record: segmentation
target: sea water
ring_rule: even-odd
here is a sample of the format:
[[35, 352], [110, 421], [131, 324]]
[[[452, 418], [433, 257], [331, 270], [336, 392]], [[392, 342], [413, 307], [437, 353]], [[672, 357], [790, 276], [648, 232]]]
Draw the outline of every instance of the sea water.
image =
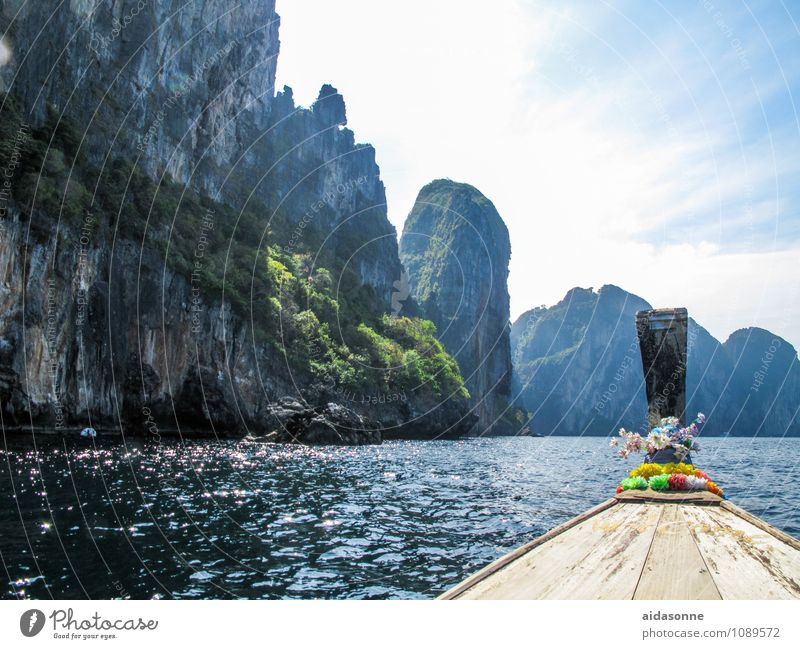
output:
[[[607, 439], [569, 437], [476, 439], [432, 442], [398, 441], [370, 447], [310, 447], [269, 445], [246, 441], [162, 442], [107, 442], [102, 439], [66, 439], [37, 436], [37, 446], [9, 438], [0, 454], [0, 552], [5, 598], [433, 598], [490, 561], [610, 497], [616, 485], [638, 461], [616, 459]], [[724, 489], [729, 500], [791, 534], [800, 535], [798, 499], [794, 486], [800, 440], [709, 438], [695, 460]]]

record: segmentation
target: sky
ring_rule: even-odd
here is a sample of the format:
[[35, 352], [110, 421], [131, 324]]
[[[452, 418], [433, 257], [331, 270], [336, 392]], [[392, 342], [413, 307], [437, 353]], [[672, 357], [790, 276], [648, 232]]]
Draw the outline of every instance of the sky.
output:
[[420, 188], [437, 177], [473, 184], [493, 202], [508, 227], [512, 246], [509, 283], [512, 320], [531, 307], [557, 303], [570, 288], [615, 284], [648, 300], [655, 307], [687, 306], [691, 316], [723, 342], [735, 329], [753, 325], [768, 329], [800, 348], [800, 19], [800, 2], [687, 1], [568, 2], [440, 0], [394, 3], [365, 0], [277, 0], [282, 28], [277, 87], [292, 86], [297, 103], [311, 105], [323, 83], [331, 83], [343, 94], [355, 140], [374, 144], [386, 189], [389, 218], [399, 232]]

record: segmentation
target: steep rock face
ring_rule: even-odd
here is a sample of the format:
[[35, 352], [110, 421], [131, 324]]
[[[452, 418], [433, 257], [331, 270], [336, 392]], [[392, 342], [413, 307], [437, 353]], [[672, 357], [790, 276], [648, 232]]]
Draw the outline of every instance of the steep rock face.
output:
[[6, 0], [0, 4], [0, 30], [6, 32], [13, 53], [10, 63], [0, 69], [0, 91], [13, 92], [30, 112], [32, 121], [41, 122], [46, 116], [48, 102], [59, 114], [74, 116], [87, 137], [86, 149], [98, 162], [107, 155], [140, 155], [139, 163], [152, 173], [165, 169], [177, 180], [186, 184], [191, 179], [210, 192], [217, 190], [221, 169], [226, 171], [262, 128], [266, 128], [273, 99], [279, 41], [279, 22], [274, 0], [233, 4], [224, 0], [202, 0], [190, 3], [129, 0], [111, 0], [55, 3]]
[[[533, 429], [544, 434], [589, 435], [608, 435], [621, 426], [635, 430], [645, 430], [646, 405], [641, 361], [634, 319], [636, 311], [651, 308], [647, 302], [614, 286], [605, 286], [595, 293], [590, 289], [572, 288], [562, 301], [550, 308], [539, 307], [521, 315], [512, 328], [514, 375], [514, 392], [531, 413]], [[707, 416], [703, 434], [760, 435], [799, 435], [800, 373], [796, 351], [784, 340], [764, 330], [753, 328], [735, 332], [723, 345], [690, 317], [687, 344], [687, 417], [703, 411]]]
[[706, 414], [707, 420], [704, 429], [704, 434], [721, 434], [729, 431], [739, 415], [743, 402], [741, 389], [737, 382], [731, 382], [732, 367], [730, 357], [721, 343], [690, 317], [687, 341], [686, 407], [687, 417], [692, 418], [699, 412]]
[[[263, 274], [266, 241], [288, 254], [302, 255], [309, 280], [323, 259], [341, 300], [355, 294], [373, 318], [390, 310], [395, 283], [402, 278], [395, 231], [387, 219], [384, 188], [372, 146], [357, 144], [347, 124], [344, 100], [334, 87], [325, 84], [310, 109], [296, 107], [290, 87], [273, 94], [279, 23], [271, 0], [234, 5], [215, 0], [186, 3], [145, 3], [109, 0], [97, 3], [67, 2], [55, 9], [47, 3], [1, 2], [0, 17], [14, 55], [0, 70], [2, 89], [29, 123], [22, 146], [30, 173], [16, 172], [11, 193], [3, 196], [0, 253], [0, 393], [6, 426], [56, 428], [91, 425], [129, 432], [266, 433], [275, 428], [274, 401], [289, 394], [314, 407], [338, 401], [400, 435], [460, 434], [472, 425], [463, 398], [442, 402], [431, 392], [383, 394], [352, 393], [330, 381], [324, 385], [277, 340], [267, 345], [256, 331], [267, 326]], [[158, 204], [159, 182], [170, 178], [241, 212], [222, 224], [214, 201]], [[55, 133], [62, 116], [71, 123], [54, 156], [46, 153], [47, 135], [32, 143], [29, 126]], [[143, 203], [130, 193], [134, 184], [147, 184], [130, 167], [154, 179]], [[297, 316], [298, 307], [279, 314], [279, 328]], [[77, 167], [103, 169], [95, 185], [91, 173], [72, 173]], [[3, 165], [20, 155], [3, 142]], [[52, 188], [50, 202], [44, 196], [39, 184]]]
[[741, 414], [731, 427], [731, 435], [746, 435], [800, 436], [800, 364], [796, 350], [785, 340], [764, 329], [752, 327], [735, 331], [724, 344], [732, 365], [730, 383], [736, 385], [741, 395]]
[[[104, 248], [81, 251], [80, 247], [62, 244], [81, 236], [73, 231], [53, 232], [43, 244], [27, 245], [25, 223], [15, 219], [4, 222], [4, 245], [0, 247], [0, 272], [3, 278], [2, 302], [0, 371], [5, 379], [0, 385], [6, 426], [34, 425], [62, 430], [77, 421], [110, 428], [124, 420], [132, 434], [140, 424], [153, 436], [176, 431], [228, 434], [256, 425], [269, 397], [289, 390], [288, 377], [265, 370], [269, 367], [281, 368], [281, 359], [265, 350], [251, 348], [245, 322], [231, 312], [230, 305], [211, 304], [192, 310], [192, 288], [189, 281], [169, 270], [160, 254], [124, 240], [112, 252]], [[256, 374], [253, 351], [261, 351], [263, 374]]]
[[424, 315], [436, 325], [438, 338], [458, 362], [479, 420], [474, 433], [506, 434], [516, 432], [509, 416], [511, 369], [509, 327], [508, 265], [511, 252], [507, 228], [491, 202], [472, 186], [447, 180], [437, 180], [422, 188], [405, 223], [400, 243], [400, 257], [408, 274], [411, 293]]
[[[442, 400], [424, 391], [389, 395], [347, 392], [335, 385], [320, 386], [306, 368], [294, 365], [286, 352], [256, 340], [249, 321], [227, 303], [199, 298], [192, 281], [171, 269], [159, 252], [131, 241], [119, 241], [113, 250], [103, 247], [84, 249], [75, 244], [85, 232], [62, 227], [57, 235], [54, 227], [42, 243], [31, 244], [25, 223], [15, 209], [1, 224], [3, 243], [0, 247], [0, 398], [5, 430], [36, 428], [63, 432], [89, 424], [108, 432], [124, 429], [128, 435], [142, 434], [157, 439], [163, 434], [244, 435], [281, 431], [283, 421], [276, 414], [276, 404], [283, 395], [296, 395], [307, 404], [328, 404], [334, 400], [373, 420], [385, 436], [430, 437], [462, 435], [473, 425], [464, 403], [457, 399]], [[108, 226], [100, 225], [91, 237], [105, 240]]]
[[[285, 236], [284, 247], [288, 249], [304, 246], [319, 256], [332, 255], [347, 261], [347, 267], [356, 272], [364, 285], [371, 286], [389, 310], [395, 282], [400, 280], [402, 272], [395, 228], [388, 222], [385, 189], [372, 145], [356, 144], [353, 132], [344, 127], [347, 121], [344, 99], [333, 86], [325, 84], [309, 110], [295, 107], [291, 89], [287, 87], [277, 95], [268, 127], [250, 147], [256, 163], [241, 165], [239, 172], [229, 179], [224, 193], [233, 204], [241, 204], [241, 196], [255, 196], [274, 208], [275, 215], [297, 227]], [[324, 233], [323, 238], [309, 239], [310, 230]]]
[[66, 116], [75, 122], [80, 139], [80, 152], [100, 167], [121, 156], [155, 177], [165, 175], [240, 207], [257, 198], [299, 224], [307, 220], [332, 235], [324, 244], [336, 254], [355, 255], [350, 262], [365, 284], [371, 285], [387, 304], [401, 272], [397, 254], [396, 233], [386, 217], [385, 193], [372, 146], [356, 144], [353, 133], [347, 129], [344, 99], [327, 83], [310, 111], [295, 107], [290, 87], [275, 95], [279, 19], [273, 0], [232, 4], [223, 0], [178, 3], [107, 0], [95, 3], [77, 2], [57, 4], [6, 1], [0, 4], [0, 29], [6, 30], [13, 53], [8, 65], [0, 67], [0, 90], [13, 95], [35, 125]]
[[619, 426], [639, 427], [646, 415], [646, 401], [642, 378], [640, 354], [635, 326], [635, 311], [651, 308], [645, 301], [608, 284], [596, 292], [588, 289], [577, 288], [570, 290], [562, 301], [549, 309], [538, 308], [519, 317], [512, 327], [515, 392], [532, 415], [532, 430], [544, 434], [605, 434]]

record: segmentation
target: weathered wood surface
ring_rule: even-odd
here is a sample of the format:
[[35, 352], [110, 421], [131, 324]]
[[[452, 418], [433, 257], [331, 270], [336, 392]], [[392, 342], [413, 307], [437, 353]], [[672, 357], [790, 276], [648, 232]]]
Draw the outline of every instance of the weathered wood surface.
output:
[[464, 593], [461, 597], [470, 599], [631, 599], [634, 593], [661, 513], [660, 506], [653, 504], [642, 504], [629, 507], [613, 506], [591, 517], [530, 551], [505, 568], [487, 576]]
[[656, 491], [648, 488], [644, 490], [635, 489], [621, 492], [620, 494], [615, 494], [614, 498], [619, 501], [624, 502], [669, 502], [678, 503], [711, 504], [717, 505], [723, 502], [722, 498], [710, 492], [706, 491], [664, 492]]
[[747, 521], [774, 536], [797, 550], [800, 550], [800, 540], [778, 529], [759, 518], [733, 504], [729, 501], [724, 501], [720, 503], [721, 507], [733, 513], [737, 516]]
[[541, 536], [497, 559], [442, 595], [439, 599], [454, 599], [489, 575], [493, 574], [532, 550], [583, 521], [616, 504], [616, 501], [612, 498], [554, 528]]
[[680, 506], [662, 507], [662, 514], [633, 599], [655, 600], [662, 599], [721, 599], [720, 594], [701, 554], [691, 535]]
[[777, 599], [800, 598], [800, 551], [784, 543], [771, 534], [723, 508], [705, 508], [682, 506], [692, 535], [704, 557], [723, 599]]
[[443, 599], [768, 599], [800, 598], [800, 542], [746, 512], [710, 494], [711, 498], [663, 498], [671, 494], [655, 494], [655, 498], [640, 500], [613, 498], [499, 559], [443, 595]]

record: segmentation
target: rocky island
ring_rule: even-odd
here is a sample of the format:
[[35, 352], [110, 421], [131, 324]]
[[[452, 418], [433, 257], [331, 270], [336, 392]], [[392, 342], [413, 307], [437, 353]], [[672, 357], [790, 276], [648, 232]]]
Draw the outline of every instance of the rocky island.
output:
[[508, 269], [511, 253], [508, 229], [492, 203], [473, 186], [441, 178], [423, 187], [406, 221], [400, 243], [400, 258], [407, 272], [412, 294], [424, 315], [436, 325], [438, 338], [458, 362], [471, 398], [472, 409], [479, 416], [473, 434], [516, 434], [526, 422], [526, 414], [511, 404], [510, 304], [508, 289]]

